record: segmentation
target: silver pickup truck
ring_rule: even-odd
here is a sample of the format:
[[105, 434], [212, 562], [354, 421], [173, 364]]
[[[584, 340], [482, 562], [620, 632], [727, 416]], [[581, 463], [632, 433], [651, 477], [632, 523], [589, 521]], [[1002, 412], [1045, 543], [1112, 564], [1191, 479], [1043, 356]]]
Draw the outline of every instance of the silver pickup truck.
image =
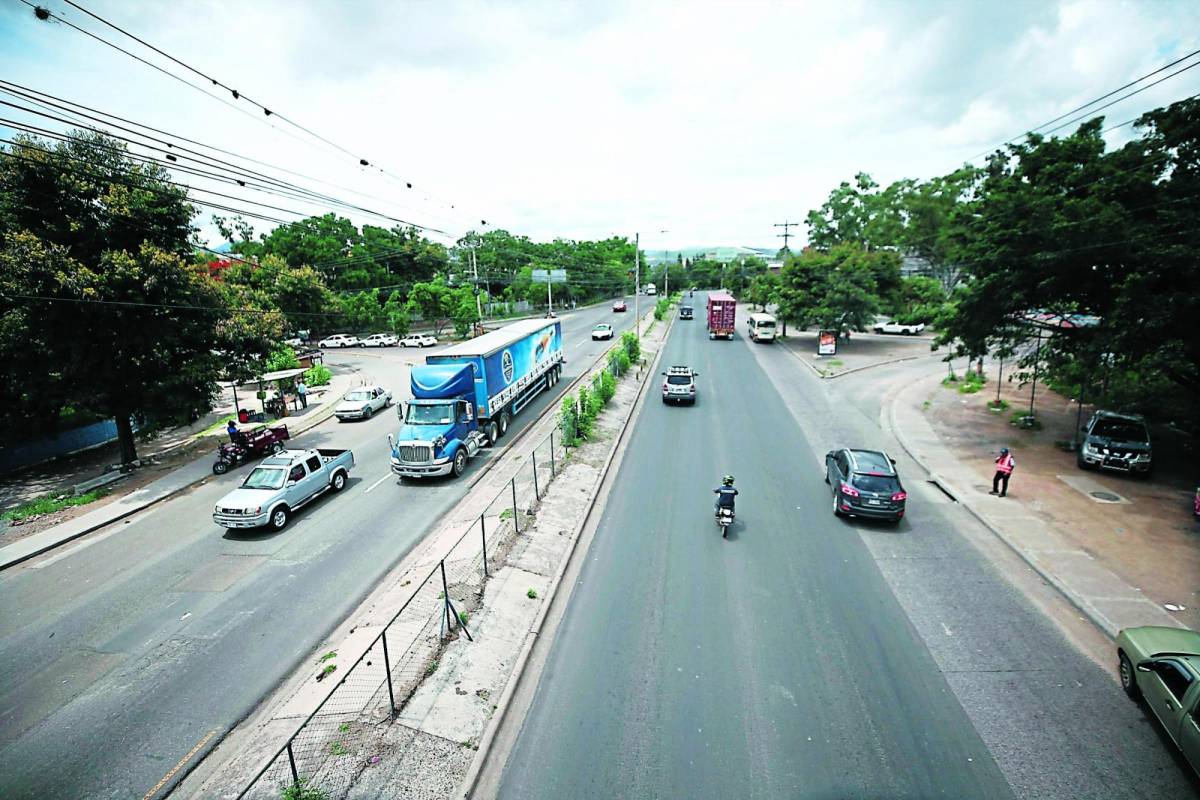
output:
[[214, 522], [228, 529], [240, 529], [267, 526], [276, 531], [285, 528], [294, 512], [326, 491], [339, 492], [345, 487], [350, 469], [355, 465], [351, 450], [329, 449], [307, 450], [284, 450], [264, 460], [247, 477], [240, 487], [229, 493], [216, 504], [213, 516]]

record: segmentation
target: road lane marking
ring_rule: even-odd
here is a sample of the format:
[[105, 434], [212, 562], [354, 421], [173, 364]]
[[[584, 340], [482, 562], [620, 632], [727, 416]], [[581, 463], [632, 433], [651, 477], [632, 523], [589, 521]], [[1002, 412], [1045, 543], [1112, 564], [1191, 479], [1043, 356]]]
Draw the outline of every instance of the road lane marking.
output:
[[143, 800], [147, 800], [157, 794], [167, 782], [171, 780], [176, 773], [211, 739], [219, 732], [215, 729], [208, 732], [208, 734], [186, 755], [151, 789], [143, 796]]
[[364, 493], [368, 493], [378, 486], [390, 477], [392, 477], [390, 472], [386, 474], [377, 481], [367, 488]]

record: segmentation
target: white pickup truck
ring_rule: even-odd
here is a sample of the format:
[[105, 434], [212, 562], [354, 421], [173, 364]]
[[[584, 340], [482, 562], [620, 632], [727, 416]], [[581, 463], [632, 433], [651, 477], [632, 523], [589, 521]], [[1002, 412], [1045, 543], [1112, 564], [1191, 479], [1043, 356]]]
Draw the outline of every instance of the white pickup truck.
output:
[[351, 450], [331, 449], [311, 449], [307, 450], [284, 450], [264, 460], [247, 477], [240, 487], [223, 497], [215, 506], [213, 518], [217, 524], [228, 529], [242, 529], [266, 526], [276, 531], [284, 529], [295, 511], [327, 491], [339, 492], [345, 487], [350, 469], [355, 465]]
[[917, 334], [923, 331], [925, 327], [925, 323], [903, 324], [893, 320], [881, 324], [877, 324], [873, 327], [873, 331], [878, 334], [890, 334], [913, 335]]

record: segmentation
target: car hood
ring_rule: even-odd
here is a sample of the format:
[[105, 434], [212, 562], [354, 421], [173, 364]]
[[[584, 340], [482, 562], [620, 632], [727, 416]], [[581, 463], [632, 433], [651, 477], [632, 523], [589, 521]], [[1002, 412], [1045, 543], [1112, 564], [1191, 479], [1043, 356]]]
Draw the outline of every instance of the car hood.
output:
[[1158, 653], [1184, 653], [1200, 655], [1200, 633], [1186, 629], [1163, 626], [1147, 626], [1122, 631], [1123, 635], [1146, 655], [1152, 656]]
[[370, 401], [365, 400], [361, 401], [343, 401], [334, 408], [335, 413], [347, 411], [356, 412], [360, 411], [363, 408], [370, 405]]
[[262, 505], [272, 497], [278, 490], [238, 488], [227, 494], [216, 503], [217, 506], [223, 508], [242, 509], [255, 508]]
[[1087, 442], [1095, 446], [1100, 447], [1117, 448], [1140, 452], [1149, 452], [1152, 448], [1150, 442], [1140, 441], [1129, 441], [1118, 439], [1114, 439], [1103, 436], [1092, 435], [1087, 437]]

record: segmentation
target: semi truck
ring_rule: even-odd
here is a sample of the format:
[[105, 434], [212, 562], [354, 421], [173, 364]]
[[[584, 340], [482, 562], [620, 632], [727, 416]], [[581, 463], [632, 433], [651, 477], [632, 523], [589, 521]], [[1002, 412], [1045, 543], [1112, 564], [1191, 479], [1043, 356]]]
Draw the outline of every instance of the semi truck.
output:
[[452, 474], [457, 477], [465, 471], [469, 459], [485, 447], [493, 446], [508, 430], [512, 418], [541, 392], [559, 382], [565, 358], [562, 347], [561, 323], [557, 320], [540, 319], [519, 321], [426, 357], [426, 363], [410, 370], [412, 399], [398, 410], [402, 423], [397, 435], [388, 437], [391, 454], [391, 472], [399, 477], [418, 478]]
[[717, 292], [708, 294], [707, 307], [707, 323], [709, 339], [721, 338], [732, 339], [734, 335], [734, 331], [736, 312], [736, 301], [731, 295], [721, 292]]

